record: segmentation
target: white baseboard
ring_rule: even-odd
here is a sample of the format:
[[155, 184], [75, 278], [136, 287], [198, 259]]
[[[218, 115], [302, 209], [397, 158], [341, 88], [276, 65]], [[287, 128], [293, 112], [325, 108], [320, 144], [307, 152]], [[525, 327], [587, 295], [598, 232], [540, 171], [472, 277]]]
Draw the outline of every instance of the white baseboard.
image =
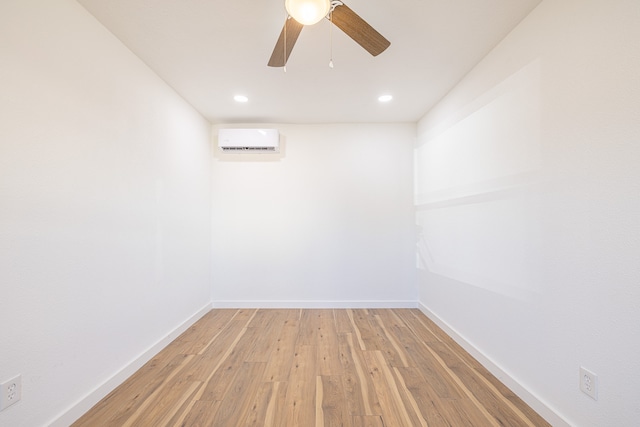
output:
[[423, 303], [419, 302], [418, 307], [422, 312], [442, 329], [455, 341], [460, 345], [521, 399], [548, 422], [555, 427], [570, 427], [570, 424], [554, 411], [549, 406], [519, 383], [519, 382], [488, 357], [484, 354], [468, 341], [452, 327], [434, 313], [427, 307]]
[[418, 308], [418, 301], [410, 300], [361, 300], [339, 301], [334, 300], [318, 301], [271, 300], [222, 300], [216, 301], [214, 300], [212, 304], [213, 308], [312, 308], [325, 309], [336, 308]]
[[211, 302], [207, 304], [153, 345], [133, 360], [105, 382], [97, 387], [65, 411], [49, 424], [50, 427], [66, 427], [70, 425], [78, 419], [102, 399], [139, 369], [182, 333], [185, 331], [198, 320], [211, 310]]

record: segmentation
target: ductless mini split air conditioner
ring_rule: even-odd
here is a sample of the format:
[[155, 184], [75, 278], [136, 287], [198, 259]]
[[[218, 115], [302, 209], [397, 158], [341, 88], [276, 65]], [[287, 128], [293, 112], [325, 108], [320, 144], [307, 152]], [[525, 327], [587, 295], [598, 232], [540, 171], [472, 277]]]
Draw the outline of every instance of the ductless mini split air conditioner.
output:
[[221, 150], [233, 152], [279, 152], [279, 133], [277, 129], [219, 129], [218, 136], [218, 144]]

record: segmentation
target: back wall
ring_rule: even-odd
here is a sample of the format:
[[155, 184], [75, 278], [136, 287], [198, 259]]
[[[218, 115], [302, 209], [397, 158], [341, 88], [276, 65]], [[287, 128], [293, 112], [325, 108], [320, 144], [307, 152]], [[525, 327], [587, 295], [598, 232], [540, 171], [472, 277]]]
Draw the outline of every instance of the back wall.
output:
[[417, 299], [415, 276], [415, 224], [412, 196], [412, 151], [416, 133], [415, 124], [343, 124], [337, 125], [270, 125], [281, 130], [281, 154], [224, 154], [214, 150], [212, 195], [213, 215], [213, 303], [215, 307], [334, 307], [415, 306]]

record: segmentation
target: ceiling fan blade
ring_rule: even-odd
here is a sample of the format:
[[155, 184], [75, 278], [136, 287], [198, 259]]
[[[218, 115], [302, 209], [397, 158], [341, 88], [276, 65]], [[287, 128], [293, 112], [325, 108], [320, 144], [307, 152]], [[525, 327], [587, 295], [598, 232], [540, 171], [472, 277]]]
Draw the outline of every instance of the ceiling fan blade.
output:
[[[297, 22], [295, 19], [287, 18], [267, 66], [276, 67], [281, 67], [285, 66], [298, 37], [303, 27], [303, 25]], [[286, 44], [285, 41], [285, 36], [286, 38]], [[286, 54], [285, 51], [285, 46], [286, 48]]]
[[376, 56], [383, 52], [386, 48], [390, 46], [390, 42], [372, 27], [351, 9], [342, 3], [334, 8], [331, 19], [333, 23], [372, 55]]

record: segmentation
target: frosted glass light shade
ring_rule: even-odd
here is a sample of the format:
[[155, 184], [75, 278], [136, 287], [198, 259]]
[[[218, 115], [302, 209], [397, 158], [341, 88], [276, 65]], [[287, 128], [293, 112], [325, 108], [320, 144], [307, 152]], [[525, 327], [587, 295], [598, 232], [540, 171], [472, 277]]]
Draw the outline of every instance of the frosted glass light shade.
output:
[[329, 13], [331, 5], [331, 0], [285, 0], [285, 8], [290, 16], [301, 24], [306, 25], [312, 25], [318, 22]]

